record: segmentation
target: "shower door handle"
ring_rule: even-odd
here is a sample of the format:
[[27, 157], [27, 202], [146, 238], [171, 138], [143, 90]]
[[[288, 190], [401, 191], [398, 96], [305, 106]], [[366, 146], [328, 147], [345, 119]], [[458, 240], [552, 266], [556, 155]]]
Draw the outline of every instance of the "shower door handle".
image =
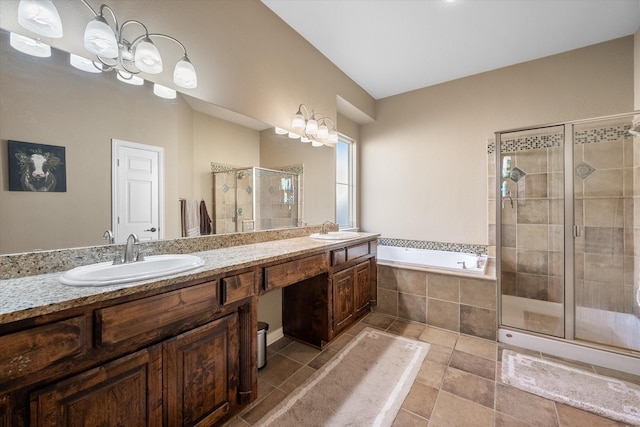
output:
[[573, 228], [573, 238], [580, 237], [582, 232], [581, 227], [582, 226], [576, 225], [574, 223]]

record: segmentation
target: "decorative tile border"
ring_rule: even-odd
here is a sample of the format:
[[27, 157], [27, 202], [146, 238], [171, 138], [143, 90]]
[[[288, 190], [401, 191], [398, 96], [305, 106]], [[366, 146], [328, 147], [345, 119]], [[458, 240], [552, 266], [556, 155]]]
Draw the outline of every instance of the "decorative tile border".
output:
[[[546, 148], [557, 147], [562, 145], [564, 138], [563, 132], [554, 134], [538, 135], [506, 139], [501, 142], [501, 153], [508, 152], [515, 152]], [[603, 128], [581, 129], [574, 132], [574, 142], [576, 145], [583, 144], [609, 142], [619, 141], [628, 136], [628, 130], [632, 127], [629, 125], [620, 125]], [[495, 139], [488, 139], [487, 148], [487, 154], [490, 155], [496, 151]]]
[[526, 151], [536, 149], [556, 147], [562, 146], [564, 136], [561, 132], [557, 134], [553, 134], [529, 136], [507, 139], [503, 140], [501, 146], [501, 152], [511, 152]]
[[574, 133], [574, 144], [581, 144], [605, 142], [615, 142], [630, 136], [627, 131], [632, 127], [629, 125], [619, 125], [619, 126], [604, 128], [579, 130]]
[[378, 245], [385, 246], [390, 246], [411, 248], [420, 249], [438, 250], [442, 251], [468, 253], [473, 253], [485, 255], [487, 254], [487, 245], [439, 242], [402, 239], [380, 237], [378, 240]]

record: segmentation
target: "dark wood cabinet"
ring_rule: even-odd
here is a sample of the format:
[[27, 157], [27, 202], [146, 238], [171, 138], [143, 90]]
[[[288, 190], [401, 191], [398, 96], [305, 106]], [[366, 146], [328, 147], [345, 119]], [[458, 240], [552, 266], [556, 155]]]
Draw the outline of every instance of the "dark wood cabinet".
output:
[[354, 273], [354, 306], [355, 316], [358, 318], [370, 310], [372, 298], [372, 277], [371, 268], [372, 262], [369, 260], [356, 266]]
[[[350, 326], [358, 319], [368, 313], [376, 301], [376, 242], [372, 240], [330, 250], [321, 262], [317, 256], [315, 266], [327, 261], [331, 266], [318, 275], [318, 270], [310, 270], [316, 275], [294, 283], [283, 285], [282, 308], [283, 329], [284, 335], [317, 347], [322, 348]], [[298, 272], [298, 276], [303, 276], [305, 272]], [[279, 277], [288, 277], [286, 274]], [[271, 287], [278, 284], [274, 282]], [[312, 274], [307, 270], [306, 274]]]
[[238, 379], [238, 354], [239, 350], [238, 327], [238, 314], [233, 314], [163, 342], [164, 386], [165, 425], [174, 426], [212, 425], [230, 412], [230, 410], [236, 403]]
[[32, 393], [30, 401], [30, 426], [36, 426], [137, 426], [162, 426], [162, 350], [160, 344], [152, 347], [121, 358]]
[[340, 333], [344, 328], [352, 323], [354, 314], [354, 268], [350, 268], [333, 275], [333, 320], [333, 329], [335, 334]]
[[285, 256], [269, 263], [232, 269], [191, 280], [172, 282], [159, 289], [151, 287], [132, 294], [121, 294], [103, 301], [97, 301], [11, 323], [0, 324], [0, 427], [47, 426], [200, 426], [221, 425], [257, 397], [257, 352], [258, 294], [281, 288], [283, 293], [283, 328], [286, 335], [321, 348], [370, 310], [376, 296], [375, 239], [365, 241], [338, 243], [294, 256]]
[[368, 260], [353, 267], [348, 268], [333, 275], [333, 287], [334, 291], [333, 312], [334, 323], [333, 326], [334, 334], [338, 334], [353, 323], [357, 319], [365, 314], [370, 310], [371, 302], [371, 284], [370, 261]]

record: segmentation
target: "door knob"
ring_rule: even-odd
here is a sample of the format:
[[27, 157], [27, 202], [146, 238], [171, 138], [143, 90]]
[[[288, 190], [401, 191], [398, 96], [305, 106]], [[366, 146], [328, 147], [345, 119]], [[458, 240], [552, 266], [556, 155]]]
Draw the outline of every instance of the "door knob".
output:
[[155, 232], [157, 231], [156, 227], [152, 227], [152, 228], [144, 230], [146, 232]]

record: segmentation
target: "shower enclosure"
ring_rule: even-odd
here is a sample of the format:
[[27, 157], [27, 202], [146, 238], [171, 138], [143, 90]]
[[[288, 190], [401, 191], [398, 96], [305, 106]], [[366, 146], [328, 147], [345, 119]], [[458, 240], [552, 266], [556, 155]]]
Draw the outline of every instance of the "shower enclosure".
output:
[[301, 173], [292, 172], [287, 170], [275, 170], [258, 167], [232, 169], [214, 172], [214, 219], [213, 230], [214, 234], [295, 227], [299, 225], [301, 221], [302, 206]]
[[495, 175], [496, 181], [496, 259], [501, 300], [500, 323], [504, 327], [628, 354], [640, 351], [640, 291], [638, 287], [640, 271], [640, 137], [637, 131], [640, 114], [636, 113], [506, 131], [496, 133]]

